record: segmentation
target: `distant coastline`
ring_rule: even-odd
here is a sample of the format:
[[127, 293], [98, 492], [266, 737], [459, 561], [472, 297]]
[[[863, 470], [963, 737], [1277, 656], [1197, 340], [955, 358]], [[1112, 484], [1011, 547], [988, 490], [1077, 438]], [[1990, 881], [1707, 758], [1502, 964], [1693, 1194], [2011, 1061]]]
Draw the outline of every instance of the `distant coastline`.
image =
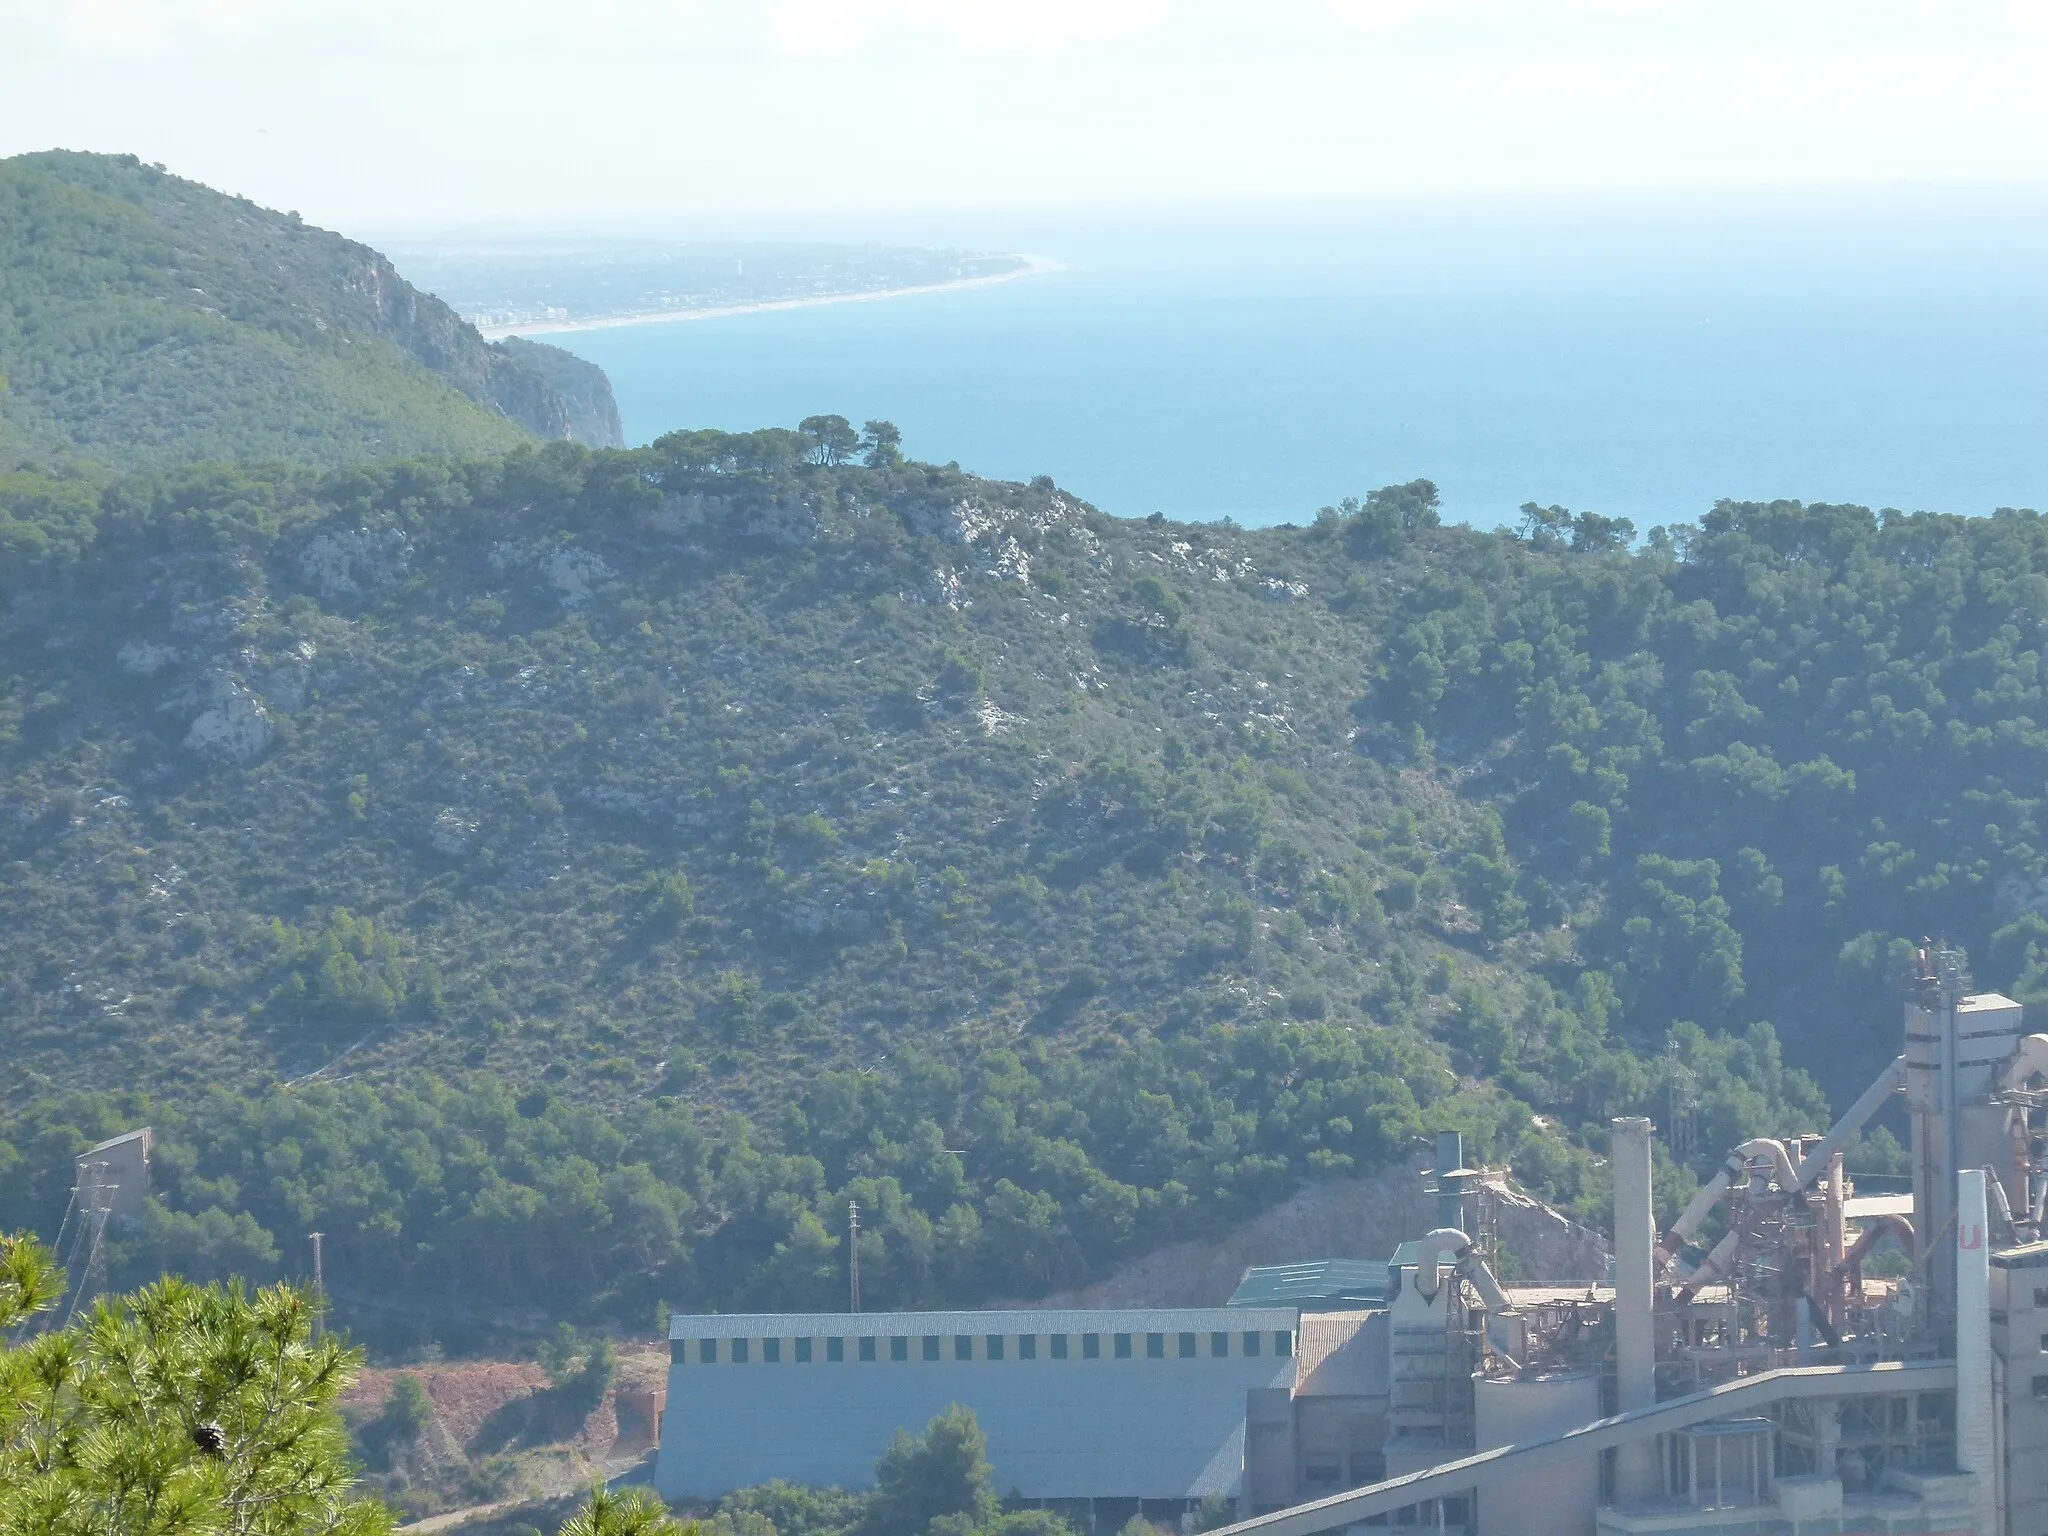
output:
[[488, 339], [588, 331], [656, 323], [693, 321], [743, 314], [891, 299], [990, 286], [1064, 269], [1065, 263], [1046, 257], [1024, 255], [1018, 268], [1004, 272], [940, 282], [870, 290], [676, 310], [655, 311], [477, 327]]

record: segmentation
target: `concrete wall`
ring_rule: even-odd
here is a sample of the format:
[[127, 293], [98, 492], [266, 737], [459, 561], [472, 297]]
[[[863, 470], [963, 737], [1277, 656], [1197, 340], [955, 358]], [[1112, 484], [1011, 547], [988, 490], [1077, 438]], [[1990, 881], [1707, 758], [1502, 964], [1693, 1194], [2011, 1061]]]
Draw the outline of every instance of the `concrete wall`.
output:
[[1246, 1447], [1244, 1481], [1240, 1494], [1240, 1518], [1270, 1512], [1301, 1501], [1297, 1493], [1298, 1462], [1294, 1436], [1295, 1410], [1289, 1391], [1283, 1388], [1250, 1389], [1246, 1394]]
[[1999, 1460], [2004, 1472], [2005, 1526], [2018, 1536], [2048, 1531], [2048, 1242], [1993, 1254], [1991, 1262], [1991, 1335], [1999, 1366], [1997, 1392], [2001, 1410]]
[[915, 1434], [950, 1403], [972, 1408], [987, 1437], [998, 1490], [1031, 1498], [1198, 1498], [1239, 1493], [1244, 1463], [1247, 1392], [1293, 1385], [1294, 1309], [1177, 1310], [679, 1317], [671, 1320], [671, 1372], [655, 1488], [667, 1499], [707, 1498], [772, 1479], [855, 1488], [871, 1486], [874, 1463], [898, 1427]]
[[[1515, 1477], [1500, 1477], [1479, 1492], [1479, 1530], [1482, 1536], [1591, 1536], [1599, 1490], [1599, 1457], [1588, 1455]], [[1487, 1449], [1545, 1438], [1601, 1418], [1600, 1378], [1590, 1370], [1509, 1380], [1481, 1378], [1475, 1382], [1476, 1449]]]

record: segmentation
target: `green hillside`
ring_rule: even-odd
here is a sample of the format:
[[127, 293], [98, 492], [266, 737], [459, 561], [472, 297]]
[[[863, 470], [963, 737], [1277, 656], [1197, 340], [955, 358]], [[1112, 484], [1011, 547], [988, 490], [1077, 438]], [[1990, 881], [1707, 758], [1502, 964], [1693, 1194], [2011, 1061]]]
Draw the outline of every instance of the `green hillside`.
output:
[[501, 459], [334, 472], [201, 470], [96, 489], [19, 474], [1, 485], [0, 1041], [14, 1081], [0, 1129], [0, 1222], [56, 1226], [76, 1145], [146, 1116], [163, 1131], [161, 1204], [125, 1253], [194, 1270], [303, 1268], [301, 1233], [321, 1227], [337, 1286], [442, 1318], [517, 1302], [643, 1319], [652, 1305], [829, 1305], [845, 1199], [862, 1200], [871, 1305], [982, 1298], [1080, 1278], [1138, 1249], [1258, 1210], [1307, 1178], [1386, 1164], [1430, 1126], [1459, 1123], [1534, 1186], [1597, 1211], [1605, 1119], [1647, 1111], [1701, 1167], [1740, 1134], [1814, 1127], [1897, 1048], [1892, 976], [1907, 937], [1942, 932], [1970, 947], [1982, 983], [2041, 993], [2047, 524], [2030, 512], [1976, 519], [1731, 503], [1628, 554], [1624, 524], [1531, 507], [1520, 535], [1439, 527], [1426, 481], [1268, 532], [1108, 519], [1060, 492], [907, 463], [848, 464], [828, 421], [815, 433], [677, 434], [629, 455], [554, 446]]
[[440, 301], [417, 292], [369, 248], [126, 158], [53, 152], [0, 161], [0, 468], [72, 457], [119, 468], [147, 468], [218, 459], [280, 459], [321, 466], [424, 453], [483, 454], [541, 436], [617, 445], [616, 415], [602, 373], [554, 348], [490, 346]]

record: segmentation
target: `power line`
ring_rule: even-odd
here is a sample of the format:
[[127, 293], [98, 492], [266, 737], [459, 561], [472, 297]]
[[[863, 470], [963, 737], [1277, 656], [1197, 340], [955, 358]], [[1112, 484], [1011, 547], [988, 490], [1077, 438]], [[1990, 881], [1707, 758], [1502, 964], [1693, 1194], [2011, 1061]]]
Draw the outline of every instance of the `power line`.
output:
[[[79, 1221], [66, 1269], [80, 1275], [64, 1313], [63, 1326], [68, 1327], [83, 1304], [105, 1284], [104, 1234], [118, 1187], [104, 1178], [109, 1165], [105, 1160], [91, 1160], [78, 1164], [78, 1180], [72, 1194]], [[80, 1249], [84, 1250], [84, 1267], [79, 1268]]]

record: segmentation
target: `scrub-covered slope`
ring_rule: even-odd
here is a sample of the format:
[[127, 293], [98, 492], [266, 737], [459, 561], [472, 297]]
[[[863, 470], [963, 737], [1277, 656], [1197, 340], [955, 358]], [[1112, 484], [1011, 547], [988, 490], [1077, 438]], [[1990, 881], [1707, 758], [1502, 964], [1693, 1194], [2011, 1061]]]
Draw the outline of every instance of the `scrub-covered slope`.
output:
[[130, 469], [226, 458], [280, 459], [323, 466], [425, 452], [473, 453], [510, 447], [533, 436], [617, 445], [616, 417], [602, 372], [554, 349], [493, 347], [443, 303], [414, 289], [370, 248], [123, 157], [47, 152], [0, 162], [0, 462], [67, 455]]
[[1438, 528], [1429, 485], [1394, 486], [1295, 530], [1114, 521], [1059, 492], [894, 461], [884, 433], [856, 465], [827, 419], [811, 433], [679, 434], [631, 455], [555, 446], [498, 459], [313, 475], [204, 471], [106, 489], [15, 477], [0, 684], [0, 1047], [19, 1084], [0, 1132], [22, 1159], [0, 1222], [61, 1213], [69, 1148], [143, 1113], [163, 1131], [163, 1204], [137, 1253], [198, 1269], [299, 1264], [300, 1232], [327, 1231], [330, 1278], [455, 1307], [831, 1304], [846, 1198], [863, 1201], [872, 1305], [983, 1297], [1084, 1280], [1123, 1256], [1257, 1212], [1309, 1178], [1387, 1165], [1426, 1127], [1457, 1123], [1541, 1190], [1596, 1211], [1606, 1117], [1647, 1111], [1709, 1162], [1739, 1134], [1814, 1127], [1828, 1111], [1802, 1066], [1851, 1091], [1896, 1047], [1887, 968], [1905, 936], [1942, 931], [1972, 947], [1982, 982], [2042, 991], [2039, 832], [2048, 532], [2036, 516], [1876, 518], [1860, 509], [1729, 505], [1631, 555], [1615, 523], [1533, 508], [1521, 536]]

